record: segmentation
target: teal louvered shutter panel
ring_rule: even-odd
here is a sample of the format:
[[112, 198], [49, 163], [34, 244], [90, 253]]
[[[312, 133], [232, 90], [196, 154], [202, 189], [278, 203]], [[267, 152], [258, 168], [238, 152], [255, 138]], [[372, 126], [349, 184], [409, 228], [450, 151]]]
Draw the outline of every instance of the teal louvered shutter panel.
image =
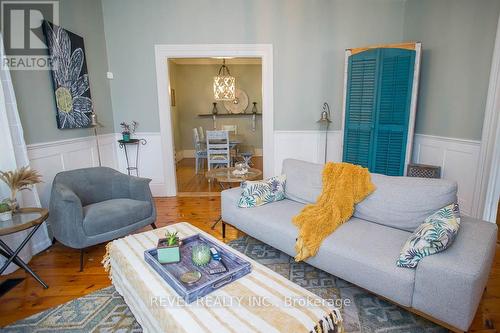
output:
[[381, 49], [379, 90], [374, 142], [375, 146], [372, 164], [370, 169], [374, 172], [388, 175], [399, 176], [404, 175], [406, 149], [409, 121], [414, 69], [415, 55], [415, 51], [403, 49]]
[[344, 136], [343, 161], [368, 167], [370, 171], [390, 175], [404, 175], [405, 160], [414, 69], [415, 54], [414, 50], [381, 48], [368, 50], [349, 57], [346, 102], [346, 114]]
[[373, 129], [376, 103], [377, 79], [377, 66], [378, 50], [370, 50], [354, 55], [349, 58], [348, 69], [348, 81], [346, 99], [346, 113], [344, 138], [343, 161], [368, 167], [370, 162], [370, 156], [372, 152]]

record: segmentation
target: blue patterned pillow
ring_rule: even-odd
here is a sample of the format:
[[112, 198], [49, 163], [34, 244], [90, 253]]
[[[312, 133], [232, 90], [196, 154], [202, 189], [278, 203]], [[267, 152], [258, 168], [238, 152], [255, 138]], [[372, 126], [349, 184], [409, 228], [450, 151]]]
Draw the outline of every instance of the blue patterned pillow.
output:
[[441, 209], [427, 218], [414, 232], [407, 241], [402, 249], [400, 256], [396, 264], [400, 267], [415, 268], [420, 260], [424, 257], [443, 251], [451, 245], [457, 234], [460, 224], [460, 216], [458, 204], [451, 204]]
[[246, 181], [241, 184], [243, 191], [237, 205], [242, 208], [246, 208], [259, 206], [276, 201], [283, 200], [285, 197], [285, 190], [286, 176], [282, 175], [259, 181]]

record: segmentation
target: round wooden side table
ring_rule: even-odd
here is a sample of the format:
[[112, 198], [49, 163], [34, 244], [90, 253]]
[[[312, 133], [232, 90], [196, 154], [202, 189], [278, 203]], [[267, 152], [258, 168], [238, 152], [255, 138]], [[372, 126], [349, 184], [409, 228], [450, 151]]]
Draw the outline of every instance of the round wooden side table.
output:
[[42, 224], [48, 217], [49, 214], [47, 209], [41, 208], [21, 208], [14, 214], [10, 220], [4, 221], [0, 221], [0, 236], [8, 235], [17, 232], [32, 228], [32, 229], [21, 243], [16, 250], [12, 250], [5, 242], [0, 239], [0, 254], [6, 258], [7, 260], [0, 269], [0, 274], [2, 274], [12, 262], [13, 262], [24, 269], [38, 281], [44, 288], [49, 288], [42, 279], [18, 256], [20, 252], [33, 236]]
[[[259, 179], [262, 175], [262, 171], [254, 168], [249, 168], [247, 173], [243, 175], [236, 175], [232, 172], [237, 168], [233, 167], [224, 167], [222, 168], [215, 168], [207, 171], [205, 175], [207, 179], [215, 179], [219, 184], [222, 190], [228, 189], [234, 184], [241, 184], [241, 182], [249, 180], [255, 180]], [[218, 223], [222, 221], [222, 216], [218, 216], [220, 217], [212, 224], [211, 229], [214, 230]], [[223, 238], [225, 238], [225, 225], [223, 222], [222, 226], [222, 230]]]
[[244, 181], [250, 180], [254, 180], [259, 179], [262, 175], [262, 171], [254, 168], [249, 168], [247, 173], [243, 175], [234, 175], [233, 172], [236, 168], [234, 167], [224, 167], [222, 168], [215, 168], [210, 170], [206, 172], [205, 176], [209, 179], [215, 179], [223, 190], [231, 187], [232, 184], [239, 184]]

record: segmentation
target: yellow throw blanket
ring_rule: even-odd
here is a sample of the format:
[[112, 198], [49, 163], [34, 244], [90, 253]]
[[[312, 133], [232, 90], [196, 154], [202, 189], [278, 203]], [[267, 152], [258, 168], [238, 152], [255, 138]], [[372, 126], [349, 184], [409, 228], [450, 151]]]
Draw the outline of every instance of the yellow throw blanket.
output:
[[327, 163], [324, 168], [322, 178], [322, 191], [316, 203], [307, 205], [298, 215], [293, 218], [293, 222], [299, 229], [299, 236], [295, 245], [296, 253], [295, 260], [300, 261], [304, 260], [312, 256], [316, 255], [323, 240], [334, 231], [343, 223], [350, 219], [354, 211], [354, 206], [375, 190], [368, 169], [355, 165], [347, 163]]

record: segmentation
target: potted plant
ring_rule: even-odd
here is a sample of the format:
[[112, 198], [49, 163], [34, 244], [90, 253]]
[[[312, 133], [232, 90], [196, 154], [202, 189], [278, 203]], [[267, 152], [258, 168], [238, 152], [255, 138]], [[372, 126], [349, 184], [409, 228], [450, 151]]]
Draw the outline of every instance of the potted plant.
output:
[[131, 135], [135, 132], [138, 125], [138, 122], [134, 121], [133, 120], [131, 124], [129, 124], [125, 122], [121, 122], [120, 125], [122, 129], [122, 133], [123, 141], [127, 142], [130, 141]]
[[0, 179], [7, 184], [11, 191], [11, 196], [7, 202], [10, 206], [11, 211], [14, 213], [16, 212], [18, 207], [17, 198], [17, 194], [18, 192], [26, 189], [30, 190], [33, 185], [37, 184], [42, 182], [40, 174], [36, 170], [32, 170], [29, 166], [25, 166], [18, 169], [11, 171], [0, 171]]
[[174, 232], [166, 232], [165, 238], [161, 238], [158, 240], [157, 251], [158, 261], [163, 264], [168, 263], [176, 263], [180, 261], [180, 248], [181, 242], [178, 236], [178, 231]]
[[4, 201], [0, 203], [0, 221], [7, 221], [11, 219], [12, 217], [12, 211], [9, 204], [5, 201]]

